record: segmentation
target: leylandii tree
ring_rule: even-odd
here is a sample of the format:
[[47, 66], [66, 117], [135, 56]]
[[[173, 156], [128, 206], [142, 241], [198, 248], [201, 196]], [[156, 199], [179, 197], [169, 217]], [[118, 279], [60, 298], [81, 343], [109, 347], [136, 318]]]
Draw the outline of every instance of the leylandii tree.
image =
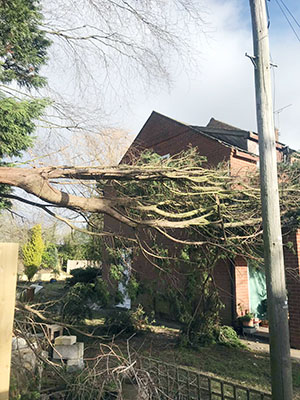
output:
[[[213, 272], [218, 261], [224, 257], [233, 259], [239, 254], [259, 261], [262, 241], [262, 227], [261, 223], [259, 179], [257, 172], [252, 175], [235, 177], [229, 175], [226, 165], [213, 169], [204, 168], [203, 161], [196, 149], [191, 149], [163, 161], [159, 155], [147, 152], [130, 165], [120, 165], [116, 167], [85, 168], [81, 167], [50, 167], [30, 169], [4, 167], [0, 168], [0, 181], [23, 189], [36, 196], [37, 200], [33, 202], [17, 196], [14, 198], [39, 208], [75, 227], [74, 221], [59, 214], [58, 209], [68, 209], [87, 219], [93, 214], [104, 214], [111, 220], [115, 220], [114, 224], [105, 223], [100, 231], [93, 229], [88, 232], [96, 236], [108, 236], [113, 250], [109, 252], [112, 259], [114, 279], [122, 278], [120, 255], [126, 247], [133, 249], [134, 254], [141, 252], [158, 270], [160, 274], [159, 279], [153, 283], [153, 287], [148, 287], [149, 291], [161, 289], [161, 293], [173, 306], [183, 325], [183, 335], [184, 343], [193, 344], [202, 343], [209, 338], [215, 339], [224, 337], [218, 327], [220, 304], [216, 290]], [[298, 226], [299, 216], [300, 168], [298, 163], [280, 165], [280, 181], [281, 209], [283, 226], [287, 228]], [[56, 184], [62, 183], [67, 179], [80, 185], [84, 182], [91, 187], [92, 196], [88, 197], [68, 192]], [[120, 243], [114, 243], [116, 235], [121, 239]], [[167, 285], [165, 290], [160, 284], [164, 281]]]
[[16, 82], [21, 86], [32, 88], [42, 87], [46, 82], [45, 78], [41, 77], [39, 74], [40, 67], [47, 61], [47, 49], [50, 44], [44, 33], [39, 27], [42, 21], [42, 16], [39, 6], [39, 1], [33, 0], [10, 0], [8, 1], [2, 1], [0, 8], [1, 13], [0, 28], [0, 56], [1, 60], [0, 79], [2, 83], [7, 83]]
[[41, 265], [44, 248], [44, 243], [42, 237], [42, 232], [41, 225], [37, 224], [31, 229], [29, 241], [22, 247], [22, 254], [23, 262], [25, 269], [25, 273], [27, 276], [29, 281], [31, 280]]
[[[12, 0], [1, 2], [0, 7], [0, 101], [0, 157], [2, 166], [8, 163], [2, 160], [8, 157], [12, 159], [20, 156], [22, 152], [32, 145], [32, 134], [35, 128], [34, 120], [41, 115], [48, 101], [33, 98], [29, 93], [22, 93], [15, 89], [11, 90], [8, 84], [16, 84], [27, 89], [41, 88], [47, 81], [39, 73], [40, 68], [46, 61], [46, 52], [50, 42], [39, 28], [42, 18], [37, 1], [29, 0]], [[10, 189], [6, 186], [1, 185], [0, 194], [10, 193]], [[9, 203], [5, 200], [0, 204], [7, 207]]]

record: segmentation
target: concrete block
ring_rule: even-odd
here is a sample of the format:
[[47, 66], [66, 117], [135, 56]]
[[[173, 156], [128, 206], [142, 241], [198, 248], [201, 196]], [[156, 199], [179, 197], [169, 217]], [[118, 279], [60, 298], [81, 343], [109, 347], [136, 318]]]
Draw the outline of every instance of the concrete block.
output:
[[84, 367], [84, 363], [83, 359], [79, 359], [75, 360], [67, 360], [67, 369], [70, 370], [82, 370]]
[[18, 350], [26, 348], [28, 348], [28, 345], [25, 339], [20, 337], [13, 337], [12, 340], [12, 351]]
[[27, 349], [22, 352], [23, 365], [24, 368], [30, 369], [30, 368], [34, 370], [36, 366], [37, 360], [37, 358], [34, 352], [30, 349]]
[[257, 330], [258, 329], [254, 326], [252, 327], [243, 327], [243, 334], [252, 334], [256, 332]]
[[[64, 335], [63, 334], [63, 327], [59, 325], [55, 324], [48, 324], [50, 325], [46, 325], [46, 332], [48, 337], [50, 341], [53, 341], [55, 337]], [[58, 332], [58, 336], [57, 334]]]
[[59, 359], [68, 360], [76, 360], [81, 359], [83, 358], [84, 348], [84, 343], [79, 342], [72, 345], [56, 345], [53, 349], [53, 359], [56, 360], [61, 360]]
[[24, 348], [20, 350], [16, 350], [12, 352], [12, 362], [17, 364], [18, 365], [22, 365], [23, 368], [25, 368], [29, 370], [35, 370], [37, 362], [37, 358], [34, 352], [28, 347], [29, 348]]
[[54, 342], [55, 344], [55, 346], [60, 345], [72, 345], [76, 343], [77, 337], [75, 336], [60, 336], [56, 337]]

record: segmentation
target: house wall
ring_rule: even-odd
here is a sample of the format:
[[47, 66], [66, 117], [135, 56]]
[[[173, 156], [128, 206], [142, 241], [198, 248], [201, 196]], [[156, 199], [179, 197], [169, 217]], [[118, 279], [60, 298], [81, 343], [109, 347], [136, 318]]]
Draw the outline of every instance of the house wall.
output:
[[[225, 145], [198, 132], [186, 125], [159, 114], [153, 112], [121, 162], [130, 162], [131, 157], [146, 149], [152, 149], [162, 156], [166, 154], [174, 155], [190, 146], [197, 147], [199, 154], [207, 157], [207, 166], [214, 166], [221, 162], [229, 162], [230, 173], [234, 176], [246, 175], [250, 172], [257, 170], [258, 166], [258, 157]], [[242, 311], [250, 310], [249, 281], [247, 261], [239, 256], [235, 261], [235, 268], [233, 272], [229, 263], [224, 262], [216, 267], [216, 272], [214, 276], [215, 281], [225, 307], [221, 314], [223, 323], [231, 324], [236, 315], [240, 315]], [[293, 347], [300, 348], [300, 272], [299, 268], [300, 262], [300, 235], [298, 230], [290, 239], [294, 244], [296, 254], [286, 249], [284, 250], [287, 284], [289, 299], [289, 308], [291, 343]], [[144, 280], [150, 282], [156, 281], [163, 282], [163, 277], [141, 254], [133, 261], [133, 266]], [[110, 217], [105, 216], [105, 229], [114, 232], [122, 232], [129, 236], [132, 234], [129, 228], [125, 228]], [[160, 305], [151, 304], [150, 296], [144, 294], [143, 301], [151, 307], [160, 307]], [[282, 162], [282, 145], [277, 144], [277, 160]], [[231, 294], [234, 287], [235, 294]], [[107, 277], [109, 281], [108, 272], [106, 270]]]
[[250, 310], [249, 287], [249, 282], [248, 269], [247, 260], [239, 256], [235, 261], [235, 285], [236, 307], [236, 311], [237, 315], [243, 315], [245, 312]]
[[[288, 295], [289, 315], [290, 341], [293, 348], [300, 349], [300, 270], [300, 229], [283, 238], [285, 243], [289, 242], [293, 243], [293, 248], [284, 247], [284, 257], [286, 277], [286, 283]], [[241, 257], [238, 257], [235, 261], [235, 285], [236, 307], [237, 315], [241, 315], [242, 311], [250, 310], [249, 285], [249, 276], [248, 272], [247, 261]]]
[[250, 173], [255, 172], [258, 168], [257, 164], [258, 158], [259, 157], [254, 157], [246, 153], [244, 153], [240, 151], [234, 151], [233, 149], [231, 154], [230, 161], [230, 172], [232, 176], [237, 176], [246, 175]]
[[[172, 274], [167, 274], [151, 263], [141, 251], [133, 256], [132, 268], [142, 286], [142, 292], [136, 300], [135, 303], [143, 305], [145, 311], [150, 312], [155, 311], [160, 317], [175, 320], [174, 309], [163, 299], [166, 292], [166, 288], [171, 287], [184, 288], [185, 276], [186, 271], [184, 266], [174, 268]], [[220, 317], [223, 324], [231, 325], [233, 321], [233, 309], [232, 302], [234, 301], [233, 288], [234, 277], [232, 275], [231, 265], [229, 261], [224, 260], [220, 260], [216, 266], [214, 271], [213, 278], [221, 300], [225, 307], [220, 311]], [[114, 232], [121, 233], [128, 237], [134, 237], [131, 229], [119, 223], [109, 216], [104, 216], [106, 229]], [[111, 290], [115, 290], [117, 286], [115, 282], [110, 280], [109, 271], [109, 263], [107, 258], [103, 263], [103, 277], [109, 284]], [[175, 245], [176, 250], [174, 251], [174, 243], [163, 237], [159, 237], [158, 242], [164, 245], [164, 247], [172, 249], [170, 253], [173, 257], [177, 257], [175, 253], [181, 250]], [[142, 233], [140, 237], [144, 242], [147, 236]], [[172, 263], [168, 268], [172, 268]]]
[[283, 239], [285, 243], [290, 242], [294, 243], [292, 251], [285, 247], [284, 252], [284, 256], [286, 276], [286, 283], [288, 295], [289, 315], [290, 338], [291, 346], [295, 348], [300, 349], [300, 267], [299, 269], [300, 261], [300, 231], [299, 229]]
[[224, 145], [213, 139], [206, 137], [188, 126], [156, 113], [153, 113], [148, 120], [142, 129], [127, 153], [126, 153], [121, 162], [129, 162], [132, 155], [140, 153], [143, 149], [151, 149], [163, 156], [164, 155], [169, 153], [171, 155], [177, 154], [191, 146], [198, 148], [198, 153], [206, 157], [207, 159], [207, 165], [213, 166], [225, 161], [229, 161], [231, 152], [231, 148]]
[[224, 304], [224, 308], [220, 312], [220, 316], [222, 324], [227, 325], [232, 325], [233, 321], [235, 317], [233, 314], [234, 308], [233, 310], [234, 298], [233, 292], [234, 288], [234, 275], [233, 277], [234, 272], [231, 264], [228, 259], [228, 261], [220, 261], [216, 266], [214, 272], [214, 280], [219, 293], [220, 298], [223, 304]]

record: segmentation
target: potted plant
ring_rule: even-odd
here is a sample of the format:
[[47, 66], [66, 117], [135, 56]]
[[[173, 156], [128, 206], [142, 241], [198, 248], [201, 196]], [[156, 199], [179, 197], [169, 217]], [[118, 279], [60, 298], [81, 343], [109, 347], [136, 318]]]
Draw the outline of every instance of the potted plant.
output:
[[261, 320], [260, 325], [263, 327], [267, 327], [269, 326], [268, 321], [268, 315], [267, 311], [268, 311], [267, 303], [267, 299], [263, 299], [259, 305], [258, 307], [258, 311], [261, 317]]
[[247, 311], [245, 314], [239, 317], [238, 316], [238, 320], [242, 323], [242, 326], [247, 327], [253, 327], [254, 325], [254, 317], [255, 317], [253, 313]]

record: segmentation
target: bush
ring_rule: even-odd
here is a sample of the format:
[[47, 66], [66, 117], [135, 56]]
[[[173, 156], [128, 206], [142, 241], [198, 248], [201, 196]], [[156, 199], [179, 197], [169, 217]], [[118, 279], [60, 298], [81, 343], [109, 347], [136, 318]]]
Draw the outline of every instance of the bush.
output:
[[238, 321], [243, 322], [249, 322], [256, 316], [252, 313], [248, 312], [242, 316], [238, 317]]
[[240, 340], [236, 332], [232, 327], [226, 326], [221, 326], [217, 331], [217, 338], [216, 342], [220, 344], [225, 345], [229, 347], [234, 347], [241, 348], [245, 347]]
[[22, 253], [23, 263], [25, 268], [24, 271], [27, 276], [29, 281], [31, 280], [39, 268], [41, 264], [43, 251], [44, 251], [44, 243], [42, 237], [42, 230], [41, 225], [35, 225], [30, 231], [30, 238], [27, 243], [26, 242], [22, 248]]
[[105, 320], [105, 324], [108, 330], [108, 334], [123, 334], [121, 333], [131, 334], [135, 333], [141, 330], [145, 324], [149, 323], [148, 319], [141, 305], [140, 305], [134, 310], [116, 310], [111, 313], [107, 316]]
[[108, 305], [109, 299], [109, 294], [106, 283], [100, 278], [96, 278], [95, 282], [91, 283], [78, 282], [71, 287], [63, 301], [63, 311], [62, 309], [63, 318], [68, 321], [80, 321], [86, 318], [90, 318], [92, 315], [91, 305], [95, 303], [99, 306], [104, 307]]
[[39, 383], [38, 381], [38, 377], [33, 375], [33, 371], [25, 368], [20, 368], [20, 364], [21, 360], [19, 358], [17, 363], [16, 360], [12, 360], [12, 365], [10, 382], [9, 397], [10, 400], [40, 400], [41, 396], [38, 390]]
[[131, 334], [136, 332], [134, 325], [132, 320], [130, 311], [124, 310], [116, 310], [112, 312], [105, 318], [105, 324], [108, 330], [108, 332], [106, 333], [113, 335], [122, 333], [126, 333]]
[[25, 266], [24, 270], [26, 277], [27, 275], [28, 281], [31, 281], [34, 276], [38, 270], [38, 267], [35, 265], [27, 265], [29, 266]]
[[77, 268], [72, 270], [71, 272], [72, 278], [67, 278], [66, 282], [67, 282], [68, 285], [73, 286], [77, 283], [91, 283], [95, 282], [98, 277], [101, 276], [101, 269], [92, 267], [88, 267], [84, 269], [82, 268]]
[[231, 327], [223, 325], [225, 326], [216, 326], [209, 330], [204, 331], [202, 330], [196, 331], [193, 326], [190, 331], [188, 335], [186, 331], [187, 330], [183, 329], [179, 338], [179, 345], [186, 347], [193, 347], [195, 348], [208, 346], [214, 344], [219, 344], [224, 345], [230, 347], [234, 347], [243, 348], [244, 346], [240, 340], [235, 330]]
[[58, 251], [55, 244], [49, 242], [44, 250], [42, 257], [42, 264], [43, 268], [50, 269], [53, 271], [56, 271], [58, 266], [59, 260], [58, 255]]
[[28, 266], [33, 265], [37, 267], [40, 267], [44, 250], [44, 243], [42, 237], [42, 229], [40, 224], [33, 227], [30, 231], [30, 238], [27, 243], [26, 242], [22, 248], [22, 252], [23, 262], [24, 266]]

